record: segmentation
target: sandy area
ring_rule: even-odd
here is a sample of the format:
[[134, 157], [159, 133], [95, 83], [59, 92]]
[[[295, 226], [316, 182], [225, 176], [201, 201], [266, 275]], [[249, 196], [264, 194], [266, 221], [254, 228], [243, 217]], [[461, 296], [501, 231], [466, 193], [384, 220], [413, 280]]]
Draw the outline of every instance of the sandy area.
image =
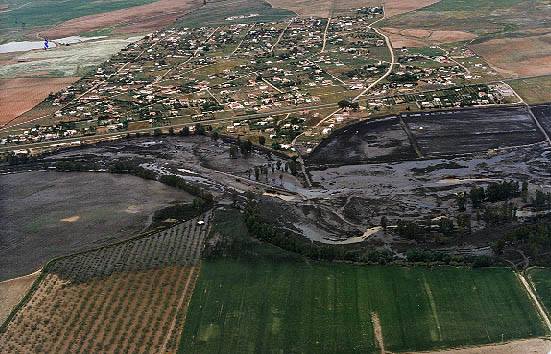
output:
[[153, 3], [105, 13], [80, 17], [62, 23], [56, 26], [41, 32], [41, 36], [52, 38], [58, 38], [82, 33], [108, 27], [117, 26], [116, 33], [134, 33], [154, 30], [167, 25], [188, 12], [201, 6], [203, 2], [200, 0], [160, 0]]
[[395, 48], [408, 47], [422, 47], [434, 44], [447, 43], [469, 40], [476, 38], [477, 36], [471, 33], [462, 31], [453, 31], [435, 30], [435, 31], [423, 29], [408, 28], [404, 29], [390, 27], [386, 27], [382, 29], [389, 37], [392, 43]]
[[509, 74], [509, 76], [535, 76], [551, 74], [551, 33], [546, 35], [534, 36], [519, 38], [496, 39], [471, 46], [471, 48], [489, 62], [497, 70], [504, 74]]
[[76, 77], [65, 77], [63, 78], [26, 78], [4, 79], [0, 80], [0, 126], [4, 125], [18, 116], [27, 111], [43, 100], [52, 92], [56, 92], [78, 80]]
[[549, 339], [537, 338], [532, 339], [520, 340], [502, 344], [498, 344], [476, 347], [456, 349], [452, 349], [432, 352], [424, 352], [422, 353], [439, 354], [515, 354], [519, 353], [528, 354], [548, 354], [551, 350], [551, 342]]
[[32, 284], [39, 274], [38, 271], [31, 274], [17, 278], [12, 279], [0, 282], [0, 323], [2, 323], [6, 318], [15, 305], [20, 301]]
[[430, 5], [438, 2], [441, 0], [384, 0], [386, 16], [390, 17], [404, 13], [413, 11]]

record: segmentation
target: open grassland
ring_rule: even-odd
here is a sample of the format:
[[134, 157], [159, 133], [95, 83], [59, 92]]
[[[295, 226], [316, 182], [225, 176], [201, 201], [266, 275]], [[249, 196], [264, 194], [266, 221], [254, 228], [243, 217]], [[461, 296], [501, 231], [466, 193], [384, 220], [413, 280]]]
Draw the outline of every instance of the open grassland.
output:
[[88, 33], [92, 34], [127, 33], [142, 33], [159, 29], [172, 23], [178, 18], [202, 6], [203, 2], [200, 0], [160, 0], [158, 1], [145, 1], [146, 4], [103, 13], [79, 17], [63, 22], [42, 32], [41, 35], [51, 38], [58, 38], [77, 34]]
[[518, 79], [507, 82], [527, 103], [532, 104], [551, 102], [551, 75], [546, 76]]
[[470, 46], [475, 52], [481, 56], [497, 70], [501, 73], [507, 76], [526, 76], [551, 75], [551, 33], [546, 35], [528, 36], [517, 38], [510, 38], [494, 39], [478, 44]]
[[[110, 352], [155, 353], [174, 352], [183, 326], [186, 310], [199, 271], [198, 264], [204, 239], [208, 231], [208, 213], [200, 217], [157, 233], [141, 235], [131, 240], [55, 260], [49, 263], [44, 269], [39, 282], [9, 317], [9, 321], [0, 328], [0, 353], [44, 352], [59, 353], [66, 352]], [[199, 220], [205, 221], [200, 226]]]
[[[290, 11], [273, 7], [267, 2], [263, 0], [210, 0], [207, 4], [178, 20], [177, 24], [184, 27], [195, 27], [221, 25], [230, 25], [236, 23], [261, 22], [281, 21], [297, 15]], [[246, 17], [252, 14], [258, 14], [258, 16], [231, 20], [227, 18], [243, 16]]]
[[179, 350], [184, 353], [238, 352], [242, 353], [263, 352], [341, 352], [352, 353], [381, 352], [377, 334], [381, 330], [385, 349], [393, 351], [421, 350], [488, 343], [527, 337], [539, 336], [546, 334], [538, 316], [512, 271], [505, 269], [472, 270], [457, 268], [433, 268], [363, 267], [356, 266], [294, 263], [222, 261], [205, 261], [191, 302]]

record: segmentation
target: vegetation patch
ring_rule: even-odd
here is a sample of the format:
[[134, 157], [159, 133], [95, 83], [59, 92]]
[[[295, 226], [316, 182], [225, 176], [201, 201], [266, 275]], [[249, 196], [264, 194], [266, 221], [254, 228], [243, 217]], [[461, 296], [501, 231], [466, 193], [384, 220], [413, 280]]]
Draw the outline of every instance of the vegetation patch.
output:
[[421, 267], [411, 268], [374, 266], [366, 267], [338, 264], [291, 262], [240, 261], [231, 259], [204, 261], [195, 293], [192, 299], [179, 349], [179, 353], [208, 353], [221, 351], [246, 353], [259, 352], [324, 352], [371, 353], [380, 352], [376, 344], [371, 313], [377, 313], [381, 324], [385, 348], [392, 351], [420, 350], [496, 342], [546, 334], [538, 316], [511, 270], [503, 269], [474, 270], [463, 268], [438, 267], [430, 269]]

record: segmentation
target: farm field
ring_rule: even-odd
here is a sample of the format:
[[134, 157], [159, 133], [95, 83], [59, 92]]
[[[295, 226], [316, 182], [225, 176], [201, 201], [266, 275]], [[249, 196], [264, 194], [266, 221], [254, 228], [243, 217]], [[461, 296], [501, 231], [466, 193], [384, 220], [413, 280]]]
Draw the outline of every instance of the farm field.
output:
[[246, 353], [259, 352], [342, 352], [353, 353], [380, 352], [381, 346], [390, 351], [421, 350], [488, 343], [527, 337], [540, 336], [546, 334], [537, 314], [513, 273], [507, 269], [470, 270], [458, 268], [432, 268], [366, 267], [332, 264], [310, 264], [287, 262], [273, 263], [221, 260], [204, 262], [190, 306], [179, 349], [179, 353], [209, 353], [222, 351]]
[[541, 104], [543, 105], [538, 105], [531, 108], [532, 111], [534, 115], [548, 135], [551, 136], [551, 104]]
[[0, 323], [3, 323], [8, 316], [13, 307], [19, 302], [30, 288], [35, 279], [38, 277], [38, 273], [36, 272], [31, 274], [13, 279], [0, 282]]
[[51, 93], [56, 92], [79, 79], [75, 77], [65, 77], [63, 78], [28, 78], [0, 79], [0, 127], [5, 125], [23, 113], [29, 110], [46, 98]]
[[532, 284], [538, 296], [545, 307], [545, 310], [549, 313], [551, 306], [551, 269], [545, 268], [533, 268], [528, 271], [528, 277]]
[[[214, 1], [208, 1], [206, 5], [179, 19], [175, 24], [185, 27], [195, 27], [233, 24], [231, 20], [225, 20], [229, 17], [247, 16], [253, 14], [257, 14], [259, 16], [251, 17], [249, 22], [261, 22], [282, 21], [288, 18], [295, 16], [293, 12], [286, 10], [273, 7], [267, 2], [263, 0], [218, 0]], [[241, 19], [238, 23], [243, 23], [248, 22]]]
[[494, 39], [478, 44], [470, 46], [474, 51], [486, 60], [503, 75], [516, 77], [546, 75], [551, 75], [551, 34], [547, 34], [536, 36], [527, 36], [519, 38], [512, 38]]
[[28, 295], [27, 299], [0, 332], [0, 352], [5, 353], [36, 352], [113, 352], [118, 351], [156, 353], [174, 352], [183, 326], [186, 310], [199, 270], [198, 263], [204, 238], [208, 232], [208, 214], [157, 233], [142, 235], [128, 241], [73, 255], [52, 261], [42, 270], [40, 284]]
[[0, 281], [34, 272], [45, 262], [54, 257], [127, 238], [147, 227], [151, 215], [157, 210], [176, 202], [190, 202], [193, 198], [188, 194], [153, 181], [147, 181], [137, 177], [103, 173], [28, 172], [0, 176], [0, 210], [2, 210], [0, 242], [3, 246], [0, 252]]
[[485, 151], [496, 148], [535, 143], [543, 139], [543, 135], [534, 122], [524, 107], [520, 108], [506, 108], [471, 109], [456, 111], [445, 111], [441, 112], [402, 114], [403, 118], [414, 137], [423, 155], [431, 156], [460, 154]]
[[152, 0], [86, 1], [70, 0], [59, 2], [43, 0], [30, 2], [22, 0], [6, 0], [7, 9], [0, 12], [0, 41], [7, 41], [21, 38], [27, 34], [38, 31], [44, 31], [44, 35], [57, 38], [86, 32], [116, 25], [121, 26], [128, 26], [131, 21], [136, 27], [143, 26], [146, 31], [148, 22], [164, 20], [156, 24], [156, 28], [169, 23], [189, 10], [199, 6], [200, 2], [193, 0], [186, 1], [162, 0], [158, 1]]
[[532, 104], [551, 102], [551, 75], [543, 76], [531, 78], [527, 78], [512, 80], [508, 82], [512, 88], [516, 91], [518, 95], [522, 97], [527, 103]]

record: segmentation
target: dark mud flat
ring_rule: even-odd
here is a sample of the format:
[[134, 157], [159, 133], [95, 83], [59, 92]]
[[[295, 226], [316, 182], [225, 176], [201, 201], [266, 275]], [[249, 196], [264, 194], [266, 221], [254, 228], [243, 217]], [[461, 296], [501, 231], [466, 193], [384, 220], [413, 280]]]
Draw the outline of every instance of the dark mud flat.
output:
[[338, 165], [347, 165], [370, 162], [388, 162], [404, 160], [415, 159], [416, 155], [414, 150], [409, 141], [406, 133], [401, 127], [399, 118], [395, 117], [389, 117], [369, 122], [363, 122], [352, 125], [337, 131], [320, 143], [309, 156], [306, 163], [313, 164]]
[[544, 136], [525, 107], [506, 107], [502, 108], [472, 109], [454, 111], [448, 111], [425, 113], [416, 113], [404, 114], [403, 118], [413, 135], [423, 155], [428, 156], [449, 156], [487, 151], [489, 149], [532, 144], [543, 140]]
[[0, 176], [0, 281], [30, 273], [37, 269], [53, 257], [93, 247], [127, 238], [144, 229], [149, 223], [150, 217], [155, 211], [176, 201], [180, 202], [191, 201], [192, 197], [187, 193], [168, 187], [158, 182], [145, 180], [132, 176], [101, 173], [26, 172]]
[[544, 104], [535, 106], [531, 108], [531, 109], [533, 113], [540, 123], [547, 134], [551, 136], [551, 103], [547, 103], [549, 104]]

